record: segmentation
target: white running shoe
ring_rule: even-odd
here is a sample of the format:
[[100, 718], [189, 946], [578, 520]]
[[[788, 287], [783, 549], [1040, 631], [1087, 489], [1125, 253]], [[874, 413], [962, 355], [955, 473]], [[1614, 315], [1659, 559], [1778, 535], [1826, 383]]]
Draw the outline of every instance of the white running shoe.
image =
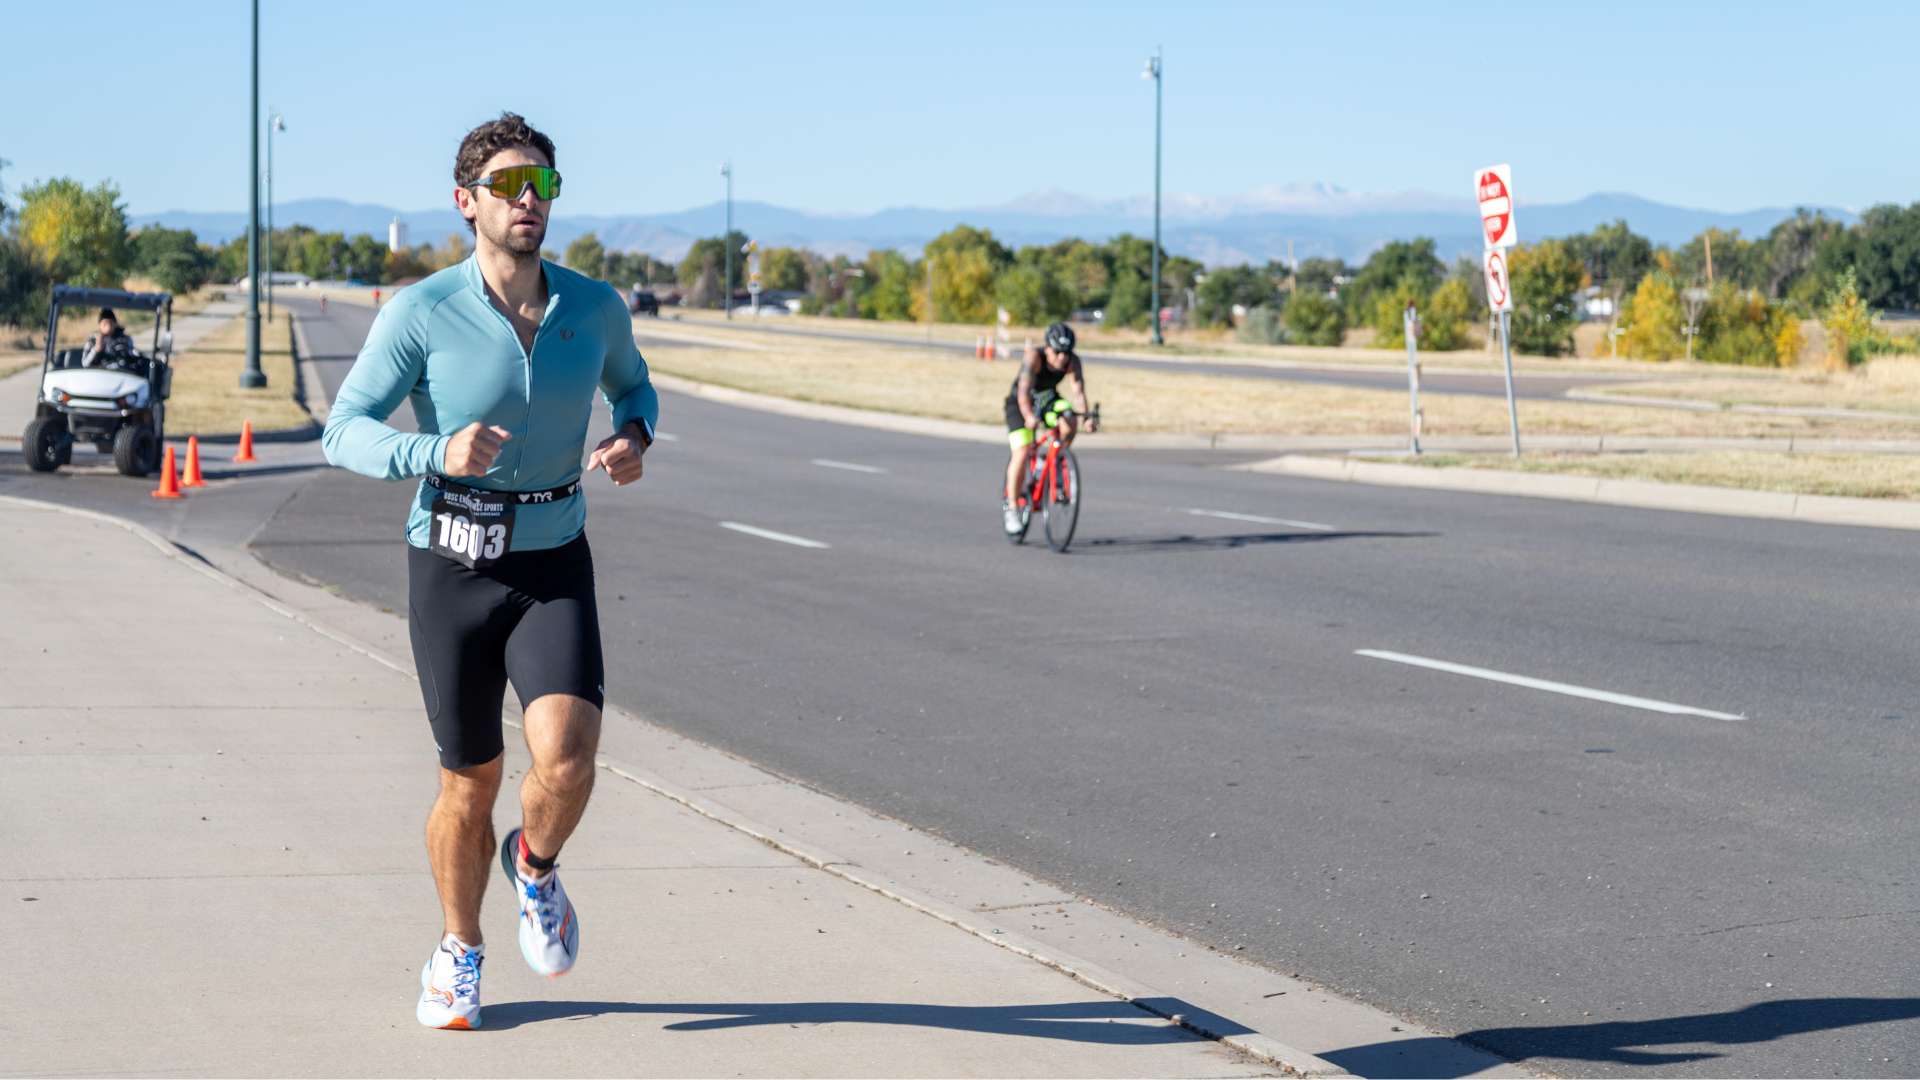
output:
[[554, 869], [539, 878], [530, 880], [519, 874], [517, 859], [521, 830], [516, 828], [509, 833], [502, 844], [501, 862], [518, 899], [520, 913], [518, 937], [523, 956], [532, 971], [545, 976], [556, 977], [569, 972], [577, 957], [579, 932], [578, 917]]
[[479, 990], [481, 967], [484, 961], [484, 945], [468, 948], [448, 933], [423, 968], [421, 976], [422, 993], [415, 1012], [418, 1022], [430, 1028], [467, 1030], [481, 1027], [481, 1008]]
[[1020, 533], [1024, 526], [1021, 515], [1020, 510], [1012, 504], [1003, 501], [1003, 526], [1006, 533], [1011, 536]]

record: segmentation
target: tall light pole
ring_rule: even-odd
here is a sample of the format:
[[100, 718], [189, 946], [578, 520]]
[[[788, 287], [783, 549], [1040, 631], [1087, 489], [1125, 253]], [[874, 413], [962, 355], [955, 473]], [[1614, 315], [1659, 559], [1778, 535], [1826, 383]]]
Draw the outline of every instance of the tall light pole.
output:
[[260, 189], [259, 30], [259, 0], [252, 0], [251, 90], [249, 118], [250, 140], [250, 209], [248, 229], [248, 271], [249, 279], [245, 368], [238, 379], [241, 388], [260, 388], [268, 384], [260, 363], [260, 326], [259, 321]]
[[271, 120], [268, 127], [266, 185], [267, 213], [267, 225], [263, 240], [266, 274], [267, 320], [273, 323], [273, 293], [274, 285], [273, 276], [274, 264], [272, 254], [273, 222], [273, 134], [285, 130], [283, 116], [275, 112], [270, 105]]
[[1164, 344], [1160, 318], [1161, 306], [1160, 254], [1161, 246], [1161, 204], [1162, 60], [1161, 49], [1157, 45], [1155, 54], [1149, 58], [1141, 77], [1152, 79], [1155, 85], [1155, 135], [1154, 230], [1152, 260], [1152, 307], [1150, 315], [1152, 326], [1151, 340], [1154, 345]]
[[731, 237], [733, 233], [732, 222], [732, 173], [730, 161], [723, 163], [720, 171], [726, 182], [725, 215], [725, 230], [722, 240], [725, 262], [725, 279], [723, 289], [723, 306], [728, 320], [732, 319], [731, 296], [733, 256]]

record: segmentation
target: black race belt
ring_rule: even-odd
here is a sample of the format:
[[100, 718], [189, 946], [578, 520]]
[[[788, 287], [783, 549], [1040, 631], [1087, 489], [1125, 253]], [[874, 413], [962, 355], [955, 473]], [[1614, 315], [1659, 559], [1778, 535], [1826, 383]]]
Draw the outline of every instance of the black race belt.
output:
[[516, 505], [536, 505], [556, 502], [573, 495], [579, 490], [582, 481], [576, 480], [567, 484], [551, 488], [524, 492], [506, 492], [472, 487], [455, 482], [441, 476], [429, 474], [424, 478], [429, 485], [439, 490], [490, 498], [504, 497], [507, 501]]

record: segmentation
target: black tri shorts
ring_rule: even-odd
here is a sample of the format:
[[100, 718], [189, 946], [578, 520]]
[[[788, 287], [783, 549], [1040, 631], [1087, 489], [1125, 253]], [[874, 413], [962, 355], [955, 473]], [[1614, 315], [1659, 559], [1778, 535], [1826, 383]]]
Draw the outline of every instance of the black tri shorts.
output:
[[510, 552], [495, 563], [476, 570], [421, 548], [409, 547], [409, 628], [420, 685], [442, 766], [451, 770], [489, 763], [503, 752], [502, 699], [509, 679], [523, 708], [545, 694], [567, 694], [604, 706], [604, 670], [590, 549], [584, 534], [557, 548]]

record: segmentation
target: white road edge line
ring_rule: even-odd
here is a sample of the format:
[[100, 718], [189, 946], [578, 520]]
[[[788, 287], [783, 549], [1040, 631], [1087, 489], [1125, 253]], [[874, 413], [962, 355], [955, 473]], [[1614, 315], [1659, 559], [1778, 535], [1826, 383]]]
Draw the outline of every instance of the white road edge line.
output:
[[1231, 520], [1262, 524], [1280, 525], [1312, 531], [1332, 532], [1337, 531], [1335, 526], [1311, 522], [1204, 509], [1188, 509], [1187, 514]]
[[830, 544], [730, 521], [723, 521], [718, 524], [723, 528], [765, 539], [811, 549], [828, 549]]
[[822, 467], [868, 474], [884, 475], [888, 472], [885, 468], [819, 458], [811, 460], [811, 464]]
[[1587, 699], [1673, 715], [1687, 715], [1727, 721], [1745, 721], [1746, 716], [1719, 712], [1513, 674], [1383, 650], [1362, 649], [1355, 651], [1357, 655]]

